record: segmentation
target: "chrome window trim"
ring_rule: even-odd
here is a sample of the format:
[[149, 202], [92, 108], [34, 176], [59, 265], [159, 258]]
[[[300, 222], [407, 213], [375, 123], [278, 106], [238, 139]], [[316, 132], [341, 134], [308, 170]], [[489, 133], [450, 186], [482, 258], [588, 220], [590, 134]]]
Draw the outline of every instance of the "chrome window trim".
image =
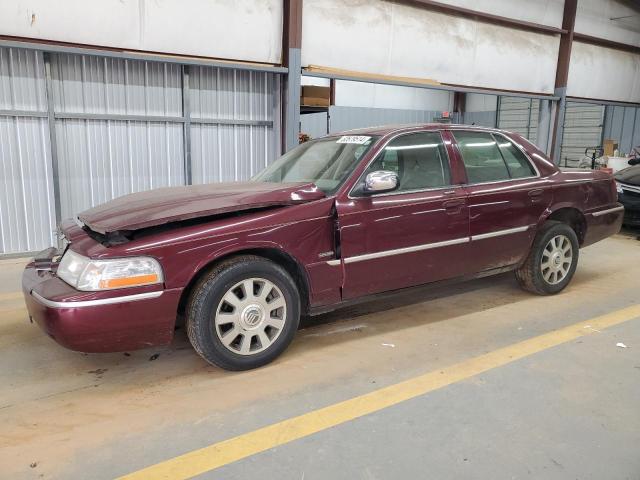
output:
[[77, 301], [63, 302], [53, 301], [45, 298], [33, 290], [29, 293], [36, 301], [50, 308], [76, 308], [96, 306], [106, 305], [157, 298], [163, 294], [163, 291], [157, 291], [102, 299], [83, 301]]
[[[425, 133], [436, 133], [440, 135], [443, 145], [445, 145], [442, 133], [445, 129], [439, 128], [441, 129], [425, 129], [398, 133], [388, 139], [381, 148], [377, 155], [370, 160], [365, 167], [361, 175], [359, 175], [356, 181], [349, 191], [347, 198], [353, 200], [358, 199], [406, 194], [417, 193], [460, 187], [462, 185], [454, 184], [450, 184], [445, 186], [421, 189], [417, 189], [404, 191], [395, 191], [384, 193], [361, 196], [354, 196], [352, 195], [355, 189], [363, 175], [366, 174], [367, 170], [371, 165], [385, 149], [389, 143], [399, 137], [407, 135]], [[445, 146], [445, 150], [447, 157], [447, 161], [449, 165], [449, 172], [451, 175], [451, 160]]]
[[591, 216], [598, 217], [606, 214], [624, 210], [624, 206], [621, 205], [619, 206], [595, 212], [591, 212]]
[[511, 178], [507, 179], [473, 183], [468, 182], [463, 185], [470, 186], [478, 186], [512, 182], [535, 179], [541, 179], [542, 177], [538, 168], [521, 146], [511, 139], [499, 132], [495, 131], [483, 130], [478, 131], [459, 128], [450, 130], [455, 140], [455, 147], [457, 150], [466, 173], [466, 165], [460, 149], [458, 141], [455, 137], [455, 132], [458, 131], [474, 133], [486, 133], [490, 135], [500, 135], [508, 141], [516, 146], [525, 156], [527, 160], [533, 167], [537, 174], [535, 175], [527, 177]]
[[359, 255], [332, 260], [325, 262], [330, 266], [334, 266], [339, 265], [342, 261], [346, 264], [391, 256], [408, 253], [412, 253], [425, 250], [466, 243], [479, 240], [517, 233], [525, 232], [535, 225], [527, 225], [525, 226], [517, 227], [476, 235], [456, 239], [413, 246]]

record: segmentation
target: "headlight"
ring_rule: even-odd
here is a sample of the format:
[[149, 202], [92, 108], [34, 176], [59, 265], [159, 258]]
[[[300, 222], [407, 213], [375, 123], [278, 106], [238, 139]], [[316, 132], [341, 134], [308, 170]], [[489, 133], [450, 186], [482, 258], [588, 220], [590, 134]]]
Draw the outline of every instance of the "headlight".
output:
[[621, 194], [623, 193], [622, 186], [620, 183], [616, 182], [615, 181], [616, 185], [616, 189], [619, 194]]
[[148, 257], [137, 257], [103, 260], [92, 260], [68, 249], [62, 258], [57, 271], [57, 276], [78, 290], [89, 291], [109, 290], [114, 289], [163, 283], [163, 275], [161, 267], [155, 259]]

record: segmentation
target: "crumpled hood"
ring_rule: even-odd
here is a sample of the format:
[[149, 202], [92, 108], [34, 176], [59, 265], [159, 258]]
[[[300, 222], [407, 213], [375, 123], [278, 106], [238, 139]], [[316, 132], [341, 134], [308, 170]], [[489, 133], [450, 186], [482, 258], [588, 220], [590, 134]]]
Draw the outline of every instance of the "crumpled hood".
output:
[[288, 205], [316, 200], [325, 197], [324, 193], [312, 183], [231, 182], [200, 185], [162, 188], [126, 195], [80, 213], [77, 218], [92, 231], [103, 234], [126, 231], [132, 231], [173, 222], [237, 211], [274, 206]]

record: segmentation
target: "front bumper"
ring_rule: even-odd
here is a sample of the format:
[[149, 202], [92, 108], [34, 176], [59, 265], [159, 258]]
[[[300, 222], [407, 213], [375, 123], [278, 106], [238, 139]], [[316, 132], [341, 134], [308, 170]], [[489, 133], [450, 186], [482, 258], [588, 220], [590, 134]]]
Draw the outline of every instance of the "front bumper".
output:
[[24, 270], [22, 280], [23, 292], [30, 319], [36, 322], [43, 331], [61, 345], [72, 350], [92, 353], [101, 352], [116, 352], [132, 350], [170, 343], [173, 337], [176, 315], [182, 289], [158, 290], [158, 286], [100, 292], [83, 292], [76, 290], [58, 278], [51, 269], [43, 268], [32, 262]]

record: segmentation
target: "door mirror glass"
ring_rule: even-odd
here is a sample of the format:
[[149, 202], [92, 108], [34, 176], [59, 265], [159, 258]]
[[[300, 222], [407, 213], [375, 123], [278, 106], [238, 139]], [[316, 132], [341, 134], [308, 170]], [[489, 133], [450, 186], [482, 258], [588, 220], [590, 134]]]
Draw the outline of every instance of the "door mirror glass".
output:
[[379, 193], [392, 191], [398, 188], [398, 175], [392, 171], [380, 170], [368, 173], [365, 179], [364, 192], [367, 193]]

